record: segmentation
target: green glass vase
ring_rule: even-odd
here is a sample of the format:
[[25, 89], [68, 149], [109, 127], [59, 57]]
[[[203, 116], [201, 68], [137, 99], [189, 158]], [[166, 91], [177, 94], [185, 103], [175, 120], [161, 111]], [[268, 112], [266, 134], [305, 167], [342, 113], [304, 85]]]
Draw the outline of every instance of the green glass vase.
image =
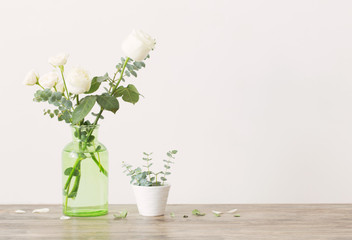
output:
[[64, 147], [62, 154], [62, 172], [63, 194], [63, 211], [64, 215], [81, 217], [96, 216], [104, 215], [108, 213], [108, 152], [105, 146], [98, 141], [98, 130], [99, 126], [87, 125], [81, 126], [71, 126], [73, 140]]

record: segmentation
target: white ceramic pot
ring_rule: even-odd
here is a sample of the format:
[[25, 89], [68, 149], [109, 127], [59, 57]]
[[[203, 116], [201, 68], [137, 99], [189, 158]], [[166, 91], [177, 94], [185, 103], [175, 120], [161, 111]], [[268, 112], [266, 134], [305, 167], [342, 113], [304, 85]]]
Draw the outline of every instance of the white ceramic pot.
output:
[[136, 199], [137, 205], [139, 212], [140, 215], [145, 216], [157, 216], [164, 215], [167, 202], [170, 185], [160, 186], [153, 186], [149, 187], [143, 186], [139, 186], [133, 185], [133, 188]]

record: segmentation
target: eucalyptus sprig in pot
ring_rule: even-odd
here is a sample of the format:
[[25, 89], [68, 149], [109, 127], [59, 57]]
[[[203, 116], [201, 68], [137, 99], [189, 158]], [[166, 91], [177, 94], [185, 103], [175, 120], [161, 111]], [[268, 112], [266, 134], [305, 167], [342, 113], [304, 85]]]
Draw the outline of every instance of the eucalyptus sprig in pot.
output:
[[178, 150], [172, 150], [167, 152], [168, 159], [163, 159], [164, 165], [163, 171], [155, 172], [150, 169], [153, 164], [152, 159], [152, 153], [144, 153], [143, 161], [145, 161], [145, 165], [138, 167], [134, 169], [132, 165], [127, 164], [123, 162], [124, 173], [126, 173], [126, 175], [131, 177], [130, 183], [132, 184], [136, 200], [139, 213], [143, 216], [159, 216], [164, 215], [168, 197], [169, 192], [171, 185], [167, 184], [167, 176], [171, 174], [170, 169], [176, 154]]

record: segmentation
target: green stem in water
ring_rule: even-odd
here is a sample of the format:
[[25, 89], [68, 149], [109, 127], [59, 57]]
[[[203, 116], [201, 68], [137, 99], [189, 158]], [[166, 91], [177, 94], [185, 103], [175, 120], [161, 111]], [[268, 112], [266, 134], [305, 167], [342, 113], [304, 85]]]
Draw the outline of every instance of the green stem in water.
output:
[[74, 173], [77, 167], [81, 160], [82, 160], [80, 156], [79, 156], [76, 161], [74, 165], [73, 166], [68, 178], [64, 187], [65, 190], [69, 188], [70, 183]]
[[74, 185], [69, 195], [68, 194], [68, 198], [75, 198], [77, 195], [78, 190], [81, 176], [81, 172], [80, 168], [81, 162], [80, 162], [77, 167], [78, 174], [75, 179]]
[[66, 193], [65, 206], [64, 205], [65, 209], [65, 213], [67, 210], [68, 196], [69, 194], [70, 182], [69, 183], [67, 191], [65, 190], [64, 190]]
[[108, 176], [108, 173], [103, 167], [97, 159], [95, 155], [93, 154], [95, 153], [90, 153], [92, 159], [97, 165], [102, 173], [106, 176]]

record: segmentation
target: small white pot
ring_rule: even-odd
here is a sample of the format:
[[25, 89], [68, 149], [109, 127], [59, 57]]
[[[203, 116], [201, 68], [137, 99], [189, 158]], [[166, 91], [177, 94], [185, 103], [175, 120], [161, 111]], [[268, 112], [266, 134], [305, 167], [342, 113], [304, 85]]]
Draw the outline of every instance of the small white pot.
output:
[[171, 186], [170, 185], [158, 186], [139, 186], [133, 185], [133, 188], [136, 199], [137, 205], [139, 212], [140, 215], [145, 216], [159, 216], [164, 215], [168, 197], [169, 190]]

